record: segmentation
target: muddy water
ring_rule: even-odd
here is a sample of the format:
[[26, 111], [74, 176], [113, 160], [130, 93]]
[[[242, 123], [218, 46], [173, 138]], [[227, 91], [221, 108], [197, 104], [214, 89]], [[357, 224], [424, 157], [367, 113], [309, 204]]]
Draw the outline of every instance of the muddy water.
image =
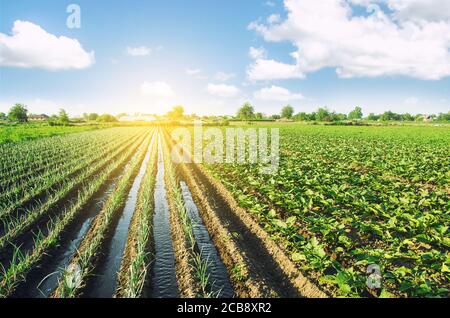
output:
[[154, 194], [155, 210], [153, 221], [153, 233], [155, 249], [155, 262], [153, 263], [152, 272], [150, 296], [156, 298], [174, 298], [179, 296], [175, 268], [175, 260], [174, 251], [172, 243], [171, 230], [169, 215], [169, 208], [167, 199], [164, 179], [165, 169], [160, 136], [158, 136], [158, 157], [156, 181]]
[[31, 275], [24, 286], [18, 292], [18, 297], [37, 298], [49, 297], [58, 284], [58, 282], [64, 270], [74, 255], [80, 243], [87, 232], [94, 218], [101, 210], [104, 204], [115, 187], [117, 182], [122, 176], [118, 176], [105, 189], [91, 199], [91, 204], [86, 207], [79, 215], [83, 215], [76, 223], [76, 227], [71, 231], [67, 238], [67, 243], [63, 244], [62, 248], [56, 252], [58, 254], [42, 267], [36, 275]]
[[207, 273], [209, 276], [210, 287], [213, 294], [223, 298], [230, 298], [234, 296], [234, 292], [225, 266], [222, 261], [214, 244], [211, 239], [207, 230], [200, 216], [197, 206], [193, 200], [192, 195], [187, 184], [182, 180], [180, 184], [185, 205], [188, 216], [191, 221], [195, 238], [203, 260], [208, 264]]
[[135, 178], [129, 193], [125, 206], [115, 229], [115, 231], [107, 249], [106, 259], [97, 272], [92, 285], [84, 296], [91, 298], [111, 298], [115, 293], [117, 285], [117, 275], [120, 269], [121, 263], [127, 240], [130, 223], [136, 207], [140, 185], [145, 174], [148, 163], [150, 159], [152, 147], [153, 147], [155, 137], [153, 137], [139, 171]]

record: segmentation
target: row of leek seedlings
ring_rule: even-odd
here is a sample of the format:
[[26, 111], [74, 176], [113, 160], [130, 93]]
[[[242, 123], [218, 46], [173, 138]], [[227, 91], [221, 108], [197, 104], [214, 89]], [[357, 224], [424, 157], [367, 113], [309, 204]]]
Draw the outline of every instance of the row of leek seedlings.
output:
[[78, 194], [77, 200], [73, 203], [60, 215], [48, 223], [48, 234], [44, 237], [40, 232], [34, 239], [34, 245], [32, 250], [26, 254], [20, 252], [20, 247], [16, 247], [13, 256], [10, 266], [8, 268], [0, 267], [0, 298], [7, 297], [11, 295], [20, 283], [24, 281], [31, 269], [38, 265], [42, 258], [53, 248], [57, 245], [62, 233], [72, 221], [76, 218], [78, 214], [100, 188], [104, 184], [112, 177], [115, 171], [126, 163], [134, 155], [136, 148], [132, 147], [127, 150], [118, 160], [114, 161], [91, 182], [86, 184]]
[[94, 221], [84, 239], [80, 245], [79, 249], [69, 265], [64, 272], [56, 290], [51, 297], [60, 298], [73, 298], [77, 297], [83, 288], [86, 279], [94, 268], [96, 261], [96, 257], [104, 242], [108, 232], [115, 217], [127, 198], [129, 187], [133, 180], [133, 178], [148, 150], [150, 140], [148, 139], [139, 151], [139, 154], [131, 162], [122, 178], [117, 185], [113, 192], [105, 203], [101, 211]]
[[[91, 152], [85, 156], [84, 160], [77, 160], [70, 158], [65, 168], [60, 167], [55, 171], [51, 173], [45, 178], [39, 178], [34, 180], [33, 187], [28, 188], [24, 196], [16, 200], [12, 199], [1, 199], [7, 205], [4, 210], [0, 212], [0, 220], [12, 213], [22, 205], [36, 197], [44, 193], [59, 183], [66, 181], [68, 177], [80, 170], [94, 163], [105, 156], [105, 152], [112, 151], [107, 148], [103, 150], [95, 149], [91, 149]], [[125, 142], [119, 144], [119, 147], [125, 143], [130, 144], [132, 143], [128, 140], [123, 141]]]
[[[68, 135], [64, 136], [57, 136], [34, 140], [33, 142], [27, 141], [29, 142], [14, 143], [1, 147], [0, 152], [6, 159], [1, 161], [0, 176], [7, 176], [11, 173], [15, 174], [43, 166], [47, 165], [64, 153], [64, 149], [71, 145], [78, 148], [82, 146], [82, 138], [72, 135]], [[20, 162], [15, 162], [14, 158], [21, 158]]]
[[[39, 195], [39, 190], [50, 186], [66, 176], [74, 173], [81, 168], [73, 163], [84, 162], [88, 159], [92, 159], [92, 154], [104, 150], [116, 148], [130, 139], [129, 135], [122, 135], [112, 139], [108, 139], [106, 135], [103, 140], [96, 140], [92, 143], [88, 143], [78, 148], [67, 153], [62, 152], [60, 156], [44, 168], [42, 167], [28, 171], [24, 174], [15, 176], [3, 181], [4, 185], [7, 181], [8, 190], [0, 194], [0, 200], [4, 201], [11, 199], [19, 200], [23, 202], [24, 199], [29, 199], [33, 196]], [[36, 181], [43, 180], [42, 185], [36, 186]], [[32, 193], [29, 192], [31, 187], [34, 188]]]
[[[140, 138], [142, 139], [145, 134], [141, 134], [140, 136], [135, 136], [132, 140], [128, 140], [124, 142], [119, 143], [116, 147], [110, 149], [106, 149], [99, 151], [94, 154], [90, 154], [90, 158], [86, 158], [86, 161], [80, 162], [78, 166], [82, 166], [85, 171], [89, 169], [90, 165], [94, 163], [100, 159], [107, 157], [111, 157], [109, 153], [113, 153], [113, 157], [118, 155], [122, 151], [131, 145]], [[8, 219], [14, 211], [21, 208], [22, 203], [28, 202], [33, 198], [29, 197], [26, 199], [22, 200], [23, 202], [13, 202], [5, 203], [6, 208], [0, 212], [0, 220]], [[57, 190], [52, 193], [52, 189], [54, 185], [40, 191], [42, 195], [42, 193], [47, 193], [48, 197], [47, 200], [51, 201], [53, 197], [58, 196]], [[66, 177], [59, 181], [60, 187], [64, 187], [66, 185], [63, 183], [68, 183], [73, 179]], [[81, 168], [77, 170], [84, 171]], [[119, 151], [116, 150], [119, 149]], [[70, 162], [73, 163], [73, 161]]]
[[148, 251], [152, 233], [152, 223], [154, 207], [154, 191], [156, 180], [157, 144], [155, 141], [156, 132], [152, 142], [153, 146], [150, 160], [148, 165], [140, 188], [135, 212], [130, 226], [129, 235], [124, 254], [118, 279], [118, 287], [116, 293], [116, 297], [121, 298], [137, 298], [141, 297], [147, 274], [147, 270], [152, 258], [152, 254]]
[[65, 158], [65, 163], [62, 165], [58, 165], [46, 171], [42, 174], [30, 178], [24, 183], [14, 185], [8, 192], [3, 194], [0, 199], [4, 204], [4, 208], [0, 213], [0, 218], [10, 213], [25, 203], [42, 194], [56, 185], [64, 181], [64, 179], [80, 170], [99, 159], [104, 151], [108, 151], [108, 149], [113, 149], [119, 147], [130, 140], [125, 135], [123, 138], [104, 147], [90, 147], [84, 150], [80, 149], [83, 153], [83, 157], [76, 157], [69, 156]]
[[[35, 178], [43, 178], [51, 172], [60, 168], [68, 165], [67, 158], [70, 158], [76, 160], [81, 160], [94, 150], [100, 148], [107, 147], [116, 144], [117, 139], [110, 139], [105, 136], [101, 138], [97, 136], [94, 138], [85, 138], [85, 143], [76, 144], [65, 151], [62, 145], [56, 144], [54, 148], [61, 148], [60, 152], [50, 161], [38, 167], [29, 168], [22, 172], [18, 171], [14, 172], [12, 170], [8, 177], [0, 181], [0, 189], [7, 190], [0, 194], [0, 199], [6, 196], [10, 196], [14, 193], [19, 194], [22, 189], [27, 188], [29, 183]], [[120, 139], [127, 136], [116, 136]], [[21, 157], [18, 156], [13, 158], [17, 159]]]
[[172, 162], [168, 145], [164, 137], [164, 156], [166, 164], [166, 170], [168, 174], [168, 179], [173, 193], [173, 197], [178, 214], [180, 217], [185, 238], [189, 248], [191, 265], [194, 270], [195, 276], [200, 292], [200, 297], [207, 298], [211, 298], [219, 296], [210, 291], [210, 278], [208, 272], [207, 274], [208, 262], [202, 256], [197, 244], [193, 231], [193, 227], [185, 206], [184, 200], [176, 173], [176, 170]]
[[[2, 219], [5, 231], [4, 235], [0, 237], [0, 250], [4, 249], [7, 244], [11, 242], [24, 233], [37, 221], [46, 213], [56, 205], [74, 188], [82, 184], [87, 180], [91, 179], [97, 172], [103, 168], [113, 159], [117, 157], [126, 149], [136, 141], [134, 140], [130, 143], [128, 143], [117, 149], [111, 155], [106, 151], [102, 153], [99, 158], [103, 158], [103, 160], [99, 161], [94, 165], [87, 167], [89, 168], [74, 179], [67, 182], [52, 195], [48, 199], [45, 203], [36, 207], [24, 214], [16, 218], [12, 217], [3, 220]], [[145, 137], [145, 134], [140, 139], [141, 142]], [[137, 149], [137, 143], [134, 148]]]
[[[127, 129], [116, 128], [108, 129], [82, 132], [71, 134], [52, 136], [36, 139], [29, 141], [23, 141], [19, 143], [10, 143], [0, 145], [0, 153], [8, 157], [0, 163], [0, 176], [11, 171], [16, 172], [19, 170], [23, 171], [43, 166], [59, 158], [62, 152], [71, 153], [71, 145], [76, 149], [82, 147], [85, 141], [92, 142], [105, 138], [110, 139], [116, 137]], [[22, 158], [18, 165], [13, 160], [17, 157]], [[136, 131], [139, 129], [133, 128], [128, 131]]]
[[0, 153], [5, 160], [2, 160], [3, 169], [0, 173], [0, 188], [2, 189], [11, 184], [9, 180], [14, 180], [15, 177], [20, 176], [25, 177], [30, 174], [45, 170], [56, 163], [64, 162], [64, 158], [75, 156], [80, 151], [86, 148], [87, 143], [92, 144], [101, 143], [101, 140], [113, 140], [120, 135], [115, 132], [110, 134], [104, 133], [101, 134], [94, 132], [87, 133], [89, 134], [84, 133], [46, 138], [46, 142], [43, 146], [40, 139], [27, 144], [23, 142], [18, 144], [13, 145], [15, 151], [10, 151], [0, 150]]

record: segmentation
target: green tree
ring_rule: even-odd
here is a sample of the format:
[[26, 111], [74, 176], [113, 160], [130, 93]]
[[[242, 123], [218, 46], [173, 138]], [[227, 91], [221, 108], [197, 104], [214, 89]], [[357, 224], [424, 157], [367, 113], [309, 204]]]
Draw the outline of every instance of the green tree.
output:
[[315, 120], [322, 121], [329, 121], [331, 120], [330, 113], [327, 108], [319, 108], [315, 116]]
[[64, 125], [68, 125], [70, 121], [67, 113], [64, 109], [60, 109], [58, 115], [58, 120], [60, 124]]
[[406, 121], [414, 121], [414, 116], [410, 115], [412, 114], [406, 113], [401, 115], [401, 120]]
[[108, 114], [104, 114], [100, 116], [97, 119], [98, 122], [117, 122], [117, 118], [112, 115]]
[[264, 115], [260, 112], [259, 112], [255, 114], [255, 119], [260, 120], [264, 119]]
[[281, 116], [277, 114], [275, 114], [270, 117], [274, 120], [282, 119], [281, 118]]
[[442, 121], [450, 121], [450, 111], [446, 113], [440, 113], [437, 118], [437, 120]]
[[332, 120], [335, 121], [343, 121], [347, 119], [347, 115], [342, 113], [334, 113], [334, 111], [331, 115]]
[[385, 121], [400, 120], [401, 118], [401, 116], [400, 115], [395, 113], [391, 111], [386, 111], [380, 116], [380, 120]]
[[374, 121], [378, 121], [380, 117], [379, 115], [375, 115], [374, 113], [370, 113], [367, 117], [367, 120]]
[[363, 115], [361, 107], [355, 107], [354, 110], [351, 111], [348, 116], [348, 119], [353, 120], [357, 120], [362, 119]]
[[126, 113], [120, 113], [115, 116], [118, 120], [119, 119], [122, 117], [125, 117], [129, 115]]
[[247, 102], [242, 105], [242, 107], [238, 110], [237, 114], [237, 118], [243, 120], [250, 120], [254, 118], [254, 109], [252, 105], [248, 102]]
[[281, 113], [281, 117], [284, 118], [291, 119], [294, 113], [294, 110], [292, 106], [288, 105], [286, 105], [286, 106], [282, 108]]
[[171, 111], [167, 113], [167, 117], [173, 120], [179, 120], [183, 118], [184, 116], [184, 108], [180, 105], [176, 105], [178, 106], [174, 106]]
[[96, 121], [99, 117], [100, 116], [96, 113], [90, 113], [88, 116], [88, 120], [91, 121]]
[[294, 116], [294, 120], [297, 121], [307, 121], [308, 119], [308, 114], [307, 114], [304, 112], [300, 112], [298, 113]]
[[7, 120], [7, 117], [5, 113], [1, 112], [0, 113], [0, 120], [4, 121]]
[[19, 122], [27, 122], [28, 120], [27, 111], [28, 113], [28, 111], [25, 105], [19, 104], [15, 104], [10, 110], [8, 114], [8, 118], [10, 121]]

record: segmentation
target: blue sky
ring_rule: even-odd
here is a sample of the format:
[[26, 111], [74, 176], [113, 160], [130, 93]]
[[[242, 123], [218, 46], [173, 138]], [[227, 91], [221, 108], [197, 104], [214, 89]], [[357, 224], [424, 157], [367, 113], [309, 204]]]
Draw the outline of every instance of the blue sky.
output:
[[[207, 114], [234, 114], [241, 103], [247, 100], [252, 102], [256, 110], [269, 114], [278, 113], [282, 106], [289, 103], [298, 111], [311, 111], [321, 105], [340, 112], [347, 112], [359, 104], [365, 113], [391, 110], [400, 112], [429, 113], [446, 112], [450, 110], [450, 81], [449, 60], [441, 51], [450, 48], [450, 39], [443, 38], [430, 53], [430, 65], [427, 69], [404, 50], [405, 45], [420, 51], [422, 43], [408, 43], [409, 36], [392, 37], [398, 45], [390, 51], [388, 34], [385, 43], [379, 42], [380, 53], [366, 46], [364, 38], [354, 38], [347, 44], [345, 36], [322, 24], [326, 34], [318, 39], [311, 40], [318, 32], [305, 33], [315, 27], [300, 14], [306, 10], [317, 10], [326, 22], [333, 18], [345, 28], [347, 22], [337, 14], [343, 8], [336, 2], [334, 10], [313, 7], [316, 1], [301, 0], [241, 1], [198, 0], [124, 1], [82, 0], [76, 1], [48, 0], [44, 1], [0, 0], [0, 101], [0, 112], [6, 112], [13, 102], [26, 103], [32, 113], [55, 113], [61, 106], [74, 116], [87, 112], [114, 113], [124, 112], [165, 113], [174, 103], [183, 105], [188, 113]], [[72, 3], [78, 4], [81, 10], [81, 28], [68, 29], [66, 7]], [[350, 1], [347, 8], [355, 16], [371, 18], [364, 0]], [[30, 22], [16, 27], [24, 33], [26, 53], [17, 49], [12, 32], [15, 21]], [[401, 28], [415, 18], [411, 12], [405, 19], [403, 12], [393, 11], [404, 19], [394, 21]], [[393, 4], [379, 3], [385, 15], [391, 14], [397, 0]], [[49, 41], [41, 50], [34, 49], [45, 41], [37, 41], [43, 32], [55, 38], [43, 37]], [[60, 35], [69, 38], [73, 47], [70, 51], [59, 40]], [[391, 22], [377, 20], [380, 25], [393, 32]], [[302, 57], [302, 48], [313, 50], [310, 58]], [[426, 16], [424, 20], [432, 27], [436, 16]], [[299, 63], [291, 56], [292, 52], [300, 52]], [[249, 51], [252, 46], [259, 54], [252, 57]], [[449, 17], [437, 17], [450, 25]], [[56, 68], [52, 59], [62, 59]], [[335, 69], [342, 69], [346, 75], [338, 75]], [[416, 54], [422, 62], [429, 57]], [[342, 45], [332, 40], [341, 37]], [[363, 54], [357, 45], [365, 45]], [[293, 70], [287, 73], [283, 71], [285, 66]], [[38, 26], [44, 31], [35, 31]]]

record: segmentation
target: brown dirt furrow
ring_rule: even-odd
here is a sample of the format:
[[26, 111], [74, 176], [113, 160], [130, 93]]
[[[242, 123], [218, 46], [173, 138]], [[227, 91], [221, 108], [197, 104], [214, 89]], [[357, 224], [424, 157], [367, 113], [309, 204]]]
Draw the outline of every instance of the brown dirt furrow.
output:
[[264, 281], [278, 290], [279, 296], [286, 297], [310, 297], [317, 298], [327, 297], [329, 296], [298, 270], [295, 265], [283, 251], [245, 210], [239, 206], [233, 197], [221, 182], [214, 178], [201, 166], [194, 164], [189, 164], [189, 169], [199, 183], [202, 184], [209, 199], [218, 209], [216, 209], [219, 216], [224, 222], [228, 223], [229, 230], [239, 233], [238, 240], [238, 245], [246, 253], [248, 258], [254, 260], [251, 263], [255, 271], [261, 275]]
[[[163, 150], [165, 170], [166, 170], [164, 177], [166, 186], [167, 197], [170, 213], [170, 218], [172, 241], [175, 257], [175, 266], [180, 295], [183, 298], [194, 298], [200, 293], [197, 285], [195, 282], [193, 268], [190, 264], [190, 254], [188, 248], [188, 244], [185, 237], [181, 222], [174, 199], [174, 192], [172, 187], [170, 186], [169, 173], [168, 169], [171, 169], [167, 163], [167, 160], [171, 160], [166, 151]], [[162, 147], [165, 148], [165, 141], [162, 137]]]
[[209, 201], [205, 196], [205, 191], [202, 186], [198, 184], [186, 166], [178, 166], [178, 170], [189, 187], [195, 202], [201, 214], [203, 220], [225, 266], [227, 267], [229, 276], [234, 288], [236, 295], [241, 298], [250, 297], [254, 298], [274, 296], [275, 292], [266, 287], [249, 272], [248, 260], [246, 256], [236, 243], [232, 233], [225, 227], [217, 215], [214, 207], [211, 206]]

